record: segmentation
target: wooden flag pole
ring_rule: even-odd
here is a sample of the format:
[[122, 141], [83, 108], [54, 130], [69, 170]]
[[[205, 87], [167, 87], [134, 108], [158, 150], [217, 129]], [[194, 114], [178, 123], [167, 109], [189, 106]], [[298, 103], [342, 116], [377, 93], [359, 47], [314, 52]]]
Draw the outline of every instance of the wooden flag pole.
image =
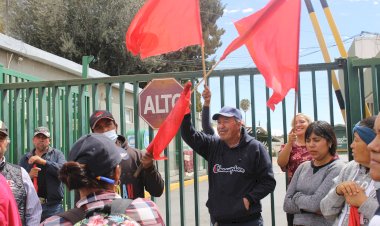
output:
[[207, 85], [206, 72], [205, 56], [204, 46], [202, 44], [201, 49], [202, 57], [202, 61], [203, 77], [204, 82], [205, 80], [205, 85]]
[[211, 73], [221, 61], [220, 60], [215, 64], [213, 66], [202, 79], [203, 80], [200, 80], [200, 82], [193, 88], [191, 92], [192, 92], [198, 88], [198, 87], [202, 82], [204, 80], [206, 80]]

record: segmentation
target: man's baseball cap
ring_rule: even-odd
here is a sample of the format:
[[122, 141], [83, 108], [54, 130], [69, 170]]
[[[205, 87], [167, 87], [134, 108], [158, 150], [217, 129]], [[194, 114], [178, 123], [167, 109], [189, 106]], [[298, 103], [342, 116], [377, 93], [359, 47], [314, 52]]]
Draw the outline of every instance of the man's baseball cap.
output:
[[220, 116], [230, 117], [234, 117], [239, 120], [242, 120], [242, 115], [239, 109], [233, 108], [234, 107], [224, 106], [220, 111], [219, 113], [214, 114], [212, 118], [213, 120], [217, 120], [219, 117]]
[[8, 133], [8, 129], [6, 125], [3, 121], [0, 121], [0, 133], [2, 133], [6, 135], [6, 136], [10, 135]]
[[42, 134], [49, 138], [50, 138], [50, 132], [48, 128], [46, 127], [37, 127], [34, 131], [34, 136], [39, 135], [37, 134]]
[[114, 142], [104, 135], [100, 134], [93, 133], [88, 135], [83, 136], [73, 144], [69, 154], [68, 161], [73, 161], [81, 163], [86, 165], [86, 168], [91, 172], [87, 172], [94, 178], [98, 176], [103, 176], [107, 177], [110, 172], [121, 162], [120, 148], [116, 146]]
[[90, 117], [90, 128], [93, 129], [95, 128], [97, 122], [101, 119], [102, 119], [106, 118], [111, 120], [115, 122], [115, 120], [113, 116], [109, 111], [103, 110], [97, 110], [93, 112], [93, 113]]

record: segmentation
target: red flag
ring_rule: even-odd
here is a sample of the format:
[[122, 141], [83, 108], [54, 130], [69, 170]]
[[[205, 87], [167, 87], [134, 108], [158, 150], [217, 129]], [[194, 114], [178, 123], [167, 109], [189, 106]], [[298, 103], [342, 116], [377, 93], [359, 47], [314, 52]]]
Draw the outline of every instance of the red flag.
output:
[[[38, 181], [37, 177], [34, 177], [33, 180], [33, 184], [36, 191], [38, 194]], [[38, 166], [35, 164], [34, 163], [33, 168], [36, 168]]]
[[180, 96], [175, 105], [165, 120], [161, 125], [156, 135], [152, 141], [147, 148], [147, 152], [153, 153], [153, 157], [157, 160], [166, 159], [166, 157], [160, 157], [160, 155], [170, 142], [176, 134], [182, 122], [184, 115], [189, 112], [189, 107], [191, 92], [190, 87], [191, 89], [191, 82], [188, 82], [185, 86]]
[[358, 210], [358, 208], [354, 206], [350, 206], [350, 208], [349, 221], [348, 226], [360, 226], [360, 216]]
[[199, 0], [148, 0], [135, 16], [130, 25], [126, 34], [126, 47], [135, 55], [139, 54], [142, 59], [152, 56], [158, 55], [169, 52], [176, 51], [187, 46], [194, 45], [203, 45], [202, 32], [199, 5]]
[[265, 7], [257, 12], [234, 23], [237, 30], [240, 36], [237, 38], [228, 46], [220, 60], [223, 60], [228, 54], [245, 44], [258, 69], [264, 77], [268, 88], [273, 88], [273, 93], [267, 103], [268, 107], [274, 110], [276, 104], [281, 102], [291, 88], [298, 89], [297, 85], [298, 73], [299, 44], [300, 22], [300, 12], [301, 4], [300, 0], [271, 0]]

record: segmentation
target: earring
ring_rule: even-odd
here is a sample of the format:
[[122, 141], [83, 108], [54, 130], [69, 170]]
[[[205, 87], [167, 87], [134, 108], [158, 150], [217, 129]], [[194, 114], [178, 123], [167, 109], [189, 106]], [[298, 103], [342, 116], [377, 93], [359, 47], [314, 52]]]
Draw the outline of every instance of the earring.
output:
[[114, 189], [115, 193], [118, 193], [116, 194], [121, 195], [121, 190], [120, 186], [121, 182], [119, 179], [116, 183], [115, 185], [114, 183]]

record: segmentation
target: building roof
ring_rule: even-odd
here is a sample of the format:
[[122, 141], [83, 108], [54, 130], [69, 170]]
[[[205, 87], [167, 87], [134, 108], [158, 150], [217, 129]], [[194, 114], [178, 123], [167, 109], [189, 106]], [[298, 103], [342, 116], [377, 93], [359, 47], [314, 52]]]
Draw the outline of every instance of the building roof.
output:
[[[33, 60], [50, 66], [67, 72], [71, 74], [75, 75], [82, 78], [82, 65], [69, 60], [37, 48], [25, 43], [21, 41], [0, 33], [0, 48], [15, 53], [19, 55]], [[93, 69], [89, 68], [88, 73], [88, 77], [90, 78], [109, 77], [109, 75]], [[125, 84], [126, 89], [130, 91], [133, 90], [133, 86], [130, 84]]]

